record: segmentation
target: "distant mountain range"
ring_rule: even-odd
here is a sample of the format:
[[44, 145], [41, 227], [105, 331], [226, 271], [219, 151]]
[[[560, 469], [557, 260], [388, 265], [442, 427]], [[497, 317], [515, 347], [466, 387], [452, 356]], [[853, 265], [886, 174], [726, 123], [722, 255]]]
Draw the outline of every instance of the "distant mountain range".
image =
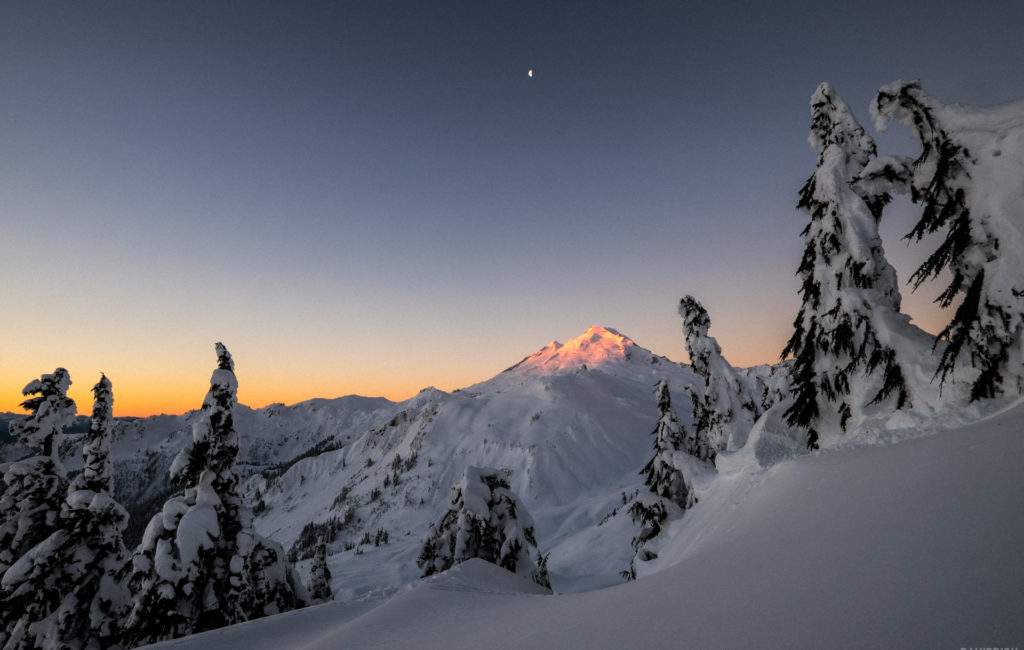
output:
[[[239, 405], [235, 423], [242, 439], [238, 465], [262, 533], [282, 543], [302, 565], [314, 539], [327, 531], [337, 598], [393, 590], [420, 577], [415, 561], [426, 527], [447, 508], [451, 489], [469, 464], [512, 470], [508, 482], [534, 515], [540, 550], [549, 554], [553, 588], [571, 592], [618, 583], [633, 554], [630, 541], [635, 531], [627, 516], [614, 517], [626, 497], [644, 487], [639, 472], [652, 454], [652, 433], [658, 414], [652, 388], [664, 378], [677, 399], [687, 400], [684, 387], [697, 387], [699, 380], [688, 367], [658, 356], [611, 328], [593, 327], [564, 344], [555, 341], [489, 380], [449, 393], [429, 387], [405, 402], [355, 396], [311, 400], [288, 406], [276, 404], [256, 410]], [[118, 419], [112, 451], [115, 468], [116, 497], [132, 514], [127, 543], [134, 546], [149, 518], [173, 491], [167, 479], [171, 460], [191, 439], [192, 412], [181, 415]], [[62, 454], [69, 472], [80, 468], [79, 437], [71, 433]], [[24, 452], [9, 443], [0, 450], [3, 460], [12, 460]], [[373, 545], [386, 530], [388, 544]], [[680, 415], [688, 425], [689, 408], [680, 408]]]

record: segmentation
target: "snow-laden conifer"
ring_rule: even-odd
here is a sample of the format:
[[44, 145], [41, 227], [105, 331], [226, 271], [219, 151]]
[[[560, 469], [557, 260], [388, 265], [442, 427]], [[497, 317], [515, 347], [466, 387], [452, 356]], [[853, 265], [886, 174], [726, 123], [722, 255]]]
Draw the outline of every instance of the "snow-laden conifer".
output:
[[550, 588], [546, 567], [546, 557], [541, 555], [537, 547], [533, 520], [520, 499], [511, 489], [507, 479], [508, 471], [468, 466], [461, 481], [452, 488], [451, 505], [441, 518], [431, 525], [417, 561], [424, 577], [446, 570], [459, 563], [472, 558], [479, 558], [531, 579], [537, 584]]
[[713, 461], [717, 452], [732, 446], [742, 446], [754, 422], [761, 414], [760, 399], [747, 380], [727, 362], [716, 339], [708, 334], [710, 319], [706, 310], [694, 297], [687, 295], [681, 299], [678, 310], [683, 320], [683, 329], [686, 347], [694, 372], [704, 381], [704, 391], [700, 394], [688, 390], [693, 406], [697, 436], [706, 437], [710, 442], [707, 450], [692, 454], [703, 460]]
[[316, 546], [312, 560], [310, 580], [308, 586], [309, 595], [311, 600], [316, 603], [323, 603], [333, 599], [333, 593], [331, 587], [332, 576], [327, 563], [326, 544], [322, 542]]
[[233, 360], [224, 345], [217, 343], [218, 365], [211, 378], [211, 386], [193, 426], [193, 445], [180, 453], [171, 466], [171, 479], [185, 488], [183, 494], [169, 499], [147, 527], [140, 547], [133, 559], [129, 579], [134, 605], [125, 625], [125, 644], [138, 644], [172, 638], [256, 618], [301, 606], [307, 596], [279, 545], [254, 533], [252, 513], [238, 494], [238, 478], [234, 466], [238, 451], [238, 435], [234, 423], [237, 385]]
[[923, 206], [921, 217], [906, 238], [917, 240], [930, 233], [944, 233], [943, 241], [910, 277], [915, 287], [947, 270], [951, 280], [936, 300], [944, 308], [961, 299], [950, 321], [937, 337], [949, 342], [943, 349], [936, 375], [942, 384], [953, 373], [962, 355], [979, 371], [971, 389], [971, 400], [993, 397], [1008, 389], [1019, 392], [1024, 389], [1022, 334], [1024, 330], [1024, 278], [1020, 256], [1024, 240], [1024, 205], [1019, 182], [1004, 182], [1003, 178], [1019, 175], [1020, 160], [1012, 145], [1014, 129], [1021, 130], [1017, 113], [1011, 111], [1007, 119], [998, 112], [945, 106], [923, 91], [918, 82], [897, 82], [882, 87], [870, 106], [877, 128], [883, 131], [892, 119], [911, 127], [923, 150], [912, 166], [911, 198]]
[[885, 259], [877, 226], [889, 195], [867, 192], [855, 182], [876, 152], [875, 145], [831, 86], [823, 82], [811, 98], [812, 127], [809, 142], [819, 156], [817, 169], [801, 190], [798, 207], [811, 216], [803, 233], [805, 248], [799, 269], [802, 303], [794, 324], [795, 330], [782, 355], [793, 355], [792, 370], [794, 401], [786, 412], [787, 423], [808, 429], [808, 446], [816, 449], [821, 430], [845, 430], [849, 420], [866, 406], [891, 399], [894, 408], [908, 406], [910, 397], [896, 350], [890, 343], [890, 330], [906, 325], [906, 318], [899, 317], [900, 297], [894, 270]]
[[104, 376], [93, 388], [95, 399], [89, 431], [83, 448], [84, 468], [68, 488], [56, 531], [25, 554], [4, 576], [4, 584], [25, 594], [20, 606], [21, 616], [13, 627], [8, 646], [32, 648], [105, 648], [115, 643], [118, 615], [126, 600], [115, 578], [124, 561], [125, 552], [122, 537], [128, 514], [111, 496], [111, 468], [109, 453], [112, 418], [112, 396], [110, 381]]
[[673, 512], [680, 513], [692, 507], [697, 501], [694, 489], [694, 478], [707, 471], [713, 471], [714, 448], [708, 436], [709, 428], [688, 431], [679, 419], [672, 406], [668, 382], [660, 379], [654, 389], [660, 417], [654, 430], [654, 455], [641, 471], [650, 492], [638, 494], [628, 506], [629, 516], [640, 529], [631, 542], [635, 553], [628, 570], [622, 572], [624, 579], [636, 578], [636, 560], [646, 561], [656, 557], [645, 548], [646, 544], [660, 534], [664, 523]]
[[653, 493], [674, 503], [684, 510], [692, 506], [695, 501], [692, 488], [691, 478], [685, 475], [684, 455], [691, 455], [705, 461], [711, 453], [708, 439], [705, 431], [699, 438], [695, 432], [687, 432], [672, 407], [667, 381], [661, 380], [656, 384], [655, 391], [659, 412], [659, 420], [653, 433], [655, 454], [641, 471], [645, 476], [645, 483]]
[[58, 455], [64, 427], [70, 425], [76, 413], [75, 403], [66, 394], [72, 382], [65, 368], [58, 368], [53, 372], [31, 382], [23, 389], [23, 395], [31, 396], [21, 404], [31, 414], [10, 423], [9, 433], [38, 454], [10, 464], [4, 475], [5, 491], [0, 501], [0, 643], [18, 647], [27, 636], [24, 623], [19, 627], [17, 622], [27, 616], [27, 621], [39, 620], [45, 613], [45, 605], [38, 604], [26, 567], [32, 560], [24, 557], [59, 528], [61, 507], [66, 493], [67, 483], [66, 473]]

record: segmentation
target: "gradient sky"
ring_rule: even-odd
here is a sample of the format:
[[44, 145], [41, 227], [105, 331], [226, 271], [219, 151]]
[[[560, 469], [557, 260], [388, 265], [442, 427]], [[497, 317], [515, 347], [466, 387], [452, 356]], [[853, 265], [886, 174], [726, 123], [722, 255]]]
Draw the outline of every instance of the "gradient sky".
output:
[[[831, 81], [868, 127], [867, 104], [879, 86], [897, 79], [921, 79], [926, 90], [946, 102], [992, 104], [1024, 97], [1021, 43], [1024, 3], [1015, 0], [980, 2], [418, 2], [371, 0], [363, 2], [3, 2], [0, 17], [0, 410], [17, 410], [22, 385], [59, 365], [70, 369], [80, 413], [90, 412], [92, 386], [104, 371], [113, 383], [117, 416], [198, 409], [215, 363], [214, 342], [223, 340], [236, 358], [240, 401], [253, 406], [354, 393], [403, 399], [430, 384], [449, 391], [490, 377], [553, 339], [565, 341], [595, 324], [617, 328], [641, 345], [676, 360], [686, 360], [676, 303], [687, 292], [703, 300], [726, 356], [739, 366], [776, 360], [798, 309], [796, 269], [806, 217], [794, 209], [798, 191], [817, 163], [806, 141], [810, 123], [808, 99], [820, 81]], [[914, 221], [913, 208], [904, 200], [886, 215], [882, 230], [888, 256], [904, 278], [926, 251], [899, 241]], [[932, 332], [945, 321], [928, 306], [940, 288], [928, 285], [912, 297], [905, 289], [905, 310]], [[895, 126], [878, 141], [881, 153], [918, 153], [905, 128]]]

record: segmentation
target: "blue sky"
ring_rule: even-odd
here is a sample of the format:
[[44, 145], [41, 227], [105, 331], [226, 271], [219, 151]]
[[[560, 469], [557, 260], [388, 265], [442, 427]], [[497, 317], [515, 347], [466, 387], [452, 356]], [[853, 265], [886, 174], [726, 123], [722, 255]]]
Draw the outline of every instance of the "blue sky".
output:
[[[878, 87], [897, 78], [920, 78], [926, 90], [945, 102], [991, 104], [1024, 97], [1019, 34], [1024, 8], [1020, 2], [543, 3], [541, 2], [129, 2], [5, 3], [0, 12], [0, 211], [5, 252], [0, 261], [5, 336], [0, 344], [0, 408], [14, 408], [22, 384], [59, 364], [69, 368], [81, 394], [106, 370], [127, 414], [198, 407], [213, 360], [212, 343], [222, 339], [238, 358], [242, 400], [254, 404], [356, 392], [402, 398], [429, 384], [448, 390], [485, 379], [554, 338], [566, 340], [594, 324], [614, 327], [662, 355], [685, 360], [675, 303], [687, 292], [704, 301], [726, 355], [739, 363], [770, 362], [780, 353], [798, 306], [796, 271], [805, 217], [795, 210], [796, 192], [814, 169], [815, 156], [807, 144], [809, 96], [827, 79], [868, 125], [866, 106]], [[904, 278], [924, 252], [898, 241], [914, 220], [904, 200], [882, 222], [887, 252]], [[938, 289], [924, 286], [905, 308], [930, 330], [943, 321], [927, 305]], [[905, 129], [897, 126], [878, 140], [881, 153], [917, 153]]]

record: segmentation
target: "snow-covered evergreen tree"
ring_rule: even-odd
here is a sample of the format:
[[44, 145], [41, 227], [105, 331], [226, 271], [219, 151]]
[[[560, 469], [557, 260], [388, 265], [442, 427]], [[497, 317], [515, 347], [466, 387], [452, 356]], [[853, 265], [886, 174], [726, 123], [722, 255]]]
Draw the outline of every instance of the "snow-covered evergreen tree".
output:
[[698, 437], [697, 432], [687, 432], [672, 407], [667, 381], [661, 380], [656, 384], [655, 391], [660, 417], [653, 433], [655, 454], [640, 473], [646, 475], [645, 483], [653, 493], [674, 503], [684, 510], [692, 506], [695, 501], [690, 478], [686, 476], [681, 461], [683, 453], [705, 460], [713, 456], [710, 443], [705, 432]]
[[[971, 400], [993, 397], [1007, 390], [1024, 391], [1024, 360], [1022, 354], [1024, 327], [1024, 276], [1019, 255], [1024, 243], [1024, 204], [1018, 184], [1001, 182], [1001, 164], [1014, 175], [1016, 162], [1011, 151], [1005, 158], [999, 140], [1007, 135], [998, 112], [945, 106], [922, 90], [918, 82], [895, 82], [881, 88], [870, 106], [877, 128], [883, 131], [892, 119], [911, 127], [923, 150], [913, 165], [911, 199], [923, 206], [922, 214], [907, 239], [919, 240], [926, 234], [942, 232], [946, 237], [910, 278], [915, 287], [947, 270], [951, 281], [935, 301], [945, 308], [962, 298], [952, 318], [937, 338], [947, 340], [936, 374], [942, 384], [954, 371], [963, 355], [980, 371], [971, 388]], [[1021, 128], [1012, 114], [1010, 127]]]
[[761, 414], [760, 402], [761, 398], [748, 380], [726, 361], [715, 338], [708, 335], [711, 321], [706, 310], [694, 297], [687, 295], [680, 300], [678, 311], [683, 320], [683, 329], [686, 347], [694, 372], [704, 381], [704, 392], [699, 395], [690, 390], [690, 395], [693, 405], [695, 423], [698, 435], [705, 436], [710, 440], [709, 452], [694, 455], [704, 460], [714, 461], [715, 454], [729, 446], [742, 446], [753, 424]]
[[0, 629], [0, 644], [13, 643], [12, 647], [18, 647], [19, 642], [12, 638], [16, 622], [27, 614], [35, 621], [41, 616], [35, 604], [31, 586], [25, 582], [23, 570], [19, 567], [25, 555], [59, 528], [61, 507], [66, 493], [67, 483], [66, 472], [58, 457], [63, 428], [71, 424], [76, 412], [76, 405], [66, 394], [72, 382], [65, 368], [58, 368], [53, 372], [31, 382], [23, 389], [22, 394], [30, 397], [21, 405], [32, 414], [10, 422], [9, 432], [23, 444], [35, 450], [38, 454], [13, 463], [7, 469], [4, 475], [5, 491], [0, 501]]
[[452, 488], [451, 506], [443, 516], [431, 525], [416, 563], [423, 571], [423, 577], [446, 570], [459, 563], [472, 558], [479, 558], [529, 578], [540, 585], [550, 588], [546, 567], [546, 557], [541, 555], [537, 547], [533, 520], [519, 498], [511, 489], [507, 479], [508, 471], [468, 466], [461, 481]]
[[634, 555], [627, 570], [619, 573], [626, 580], [635, 580], [637, 576], [637, 561], [648, 561], [658, 556], [645, 549], [646, 544], [660, 534], [664, 523], [669, 518], [669, 507], [666, 499], [653, 492], [639, 492], [629, 505], [627, 511], [634, 524], [640, 527], [638, 531], [631, 541]]
[[654, 386], [659, 412], [659, 420], [653, 432], [655, 454], [641, 471], [650, 492], [639, 493], [628, 506], [630, 517], [640, 530], [632, 540], [635, 555], [628, 570], [622, 572], [624, 579], [636, 578], [636, 560], [645, 561], [656, 557], [645, 548], [646, 544], [660, 534], [664, 523], [675, 508], [677, 513], [687, 510], [696, 503], [694, 478], [705, 471], [713, 471], [714, 448], [708, 436], [708, 428], [688, 431], [678, 418], [672, 406], [670, 392], [666, 380], [661, 380]]
[[327, 564], [326, 551], [326, 544], [321, 542], [316, 546], [312, 560], [310, 581], [308, 587], [309, 595], [313, 602], [320, 603], [326, 602], [333, 599], [333, 593], [331, 587], [331, 582], [332, 576]]
[[253, 531], [251, 510], [243, 504], [237, 489], [238, 479], [234, 466], [238, 451], [238, 436], [234, 423], [237, 385], [232, 358], [223, 344], [217, 343], [218, 366], [211, 377], [211, 386], [193, 426], [193, 445], [180, 453], [171, 466], [171, 478], [184, 488], [184, 494], [167, 500], [161, 512], [151, 519], [132, 564], [128, 580], [135, 602], [126, 624], [123, 639], [129, 645], [156, 641], [211, 629], [291, 609], [305, 603], [307, 595], [279, 544], [262, 538]]
[[[889, 342], [889, 332], [907, 321], [899, 319], [900, 298], [894, 269], [885, 260], [877, 225], [889, 195], [865, 193], [855, 182], [876, 151], [874, 142], [859, 125], [846, 104], [828, 83], [822, 83], [811, 98], [812, 127], [809, 142], [819, 156], [817, 169], [801, 190], [798, 207], [810, 215], [811, 220], [803, 232], [805, 247], [798, 273], [802, 280], [802, 304], [794, 324], [795, 328], [782, 356], [793, 355], [794, 401], [785, 413], [788, 424], [808, 429], [808, 447], [817, 448], [821, 430], [844, 430], [851, 417], [865, 407], [891, 398], [896, 409], [908, 405], [910, 397], [896, 351]], [[857, 396], [867, 393], [866, 405]]]
[[20, 617], [12, 628], [7, 647], [42, 648], [95, 648], [108, 647], [115, 642], [119, 609], [124, 606], [124, 594], [114, 579], [126, 556], [121, 535], [127, 523], [128, 514], [111, 496], [110, 432], [112, 421], [112, 396], [110, 381], [104, 376], [93, 388], [95, 400], [91, 423], [83, 451], [84, 468], [69, 487], [60, 516], [58, 529], [22, 557], [4, 575], [4, 586], [19, 594]]

